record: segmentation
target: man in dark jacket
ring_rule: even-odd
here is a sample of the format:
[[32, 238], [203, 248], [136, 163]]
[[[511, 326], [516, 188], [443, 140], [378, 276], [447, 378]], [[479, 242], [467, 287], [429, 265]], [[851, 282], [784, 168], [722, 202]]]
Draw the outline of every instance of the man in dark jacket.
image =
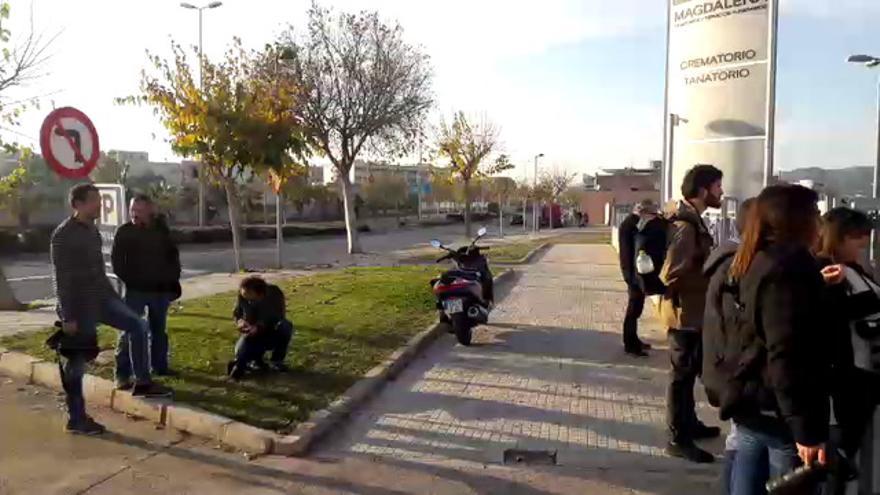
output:
[[[181, 268], [178, 248], [172, 240], [167, 225], [155, 213], [153, 201], [148, 196], [138, 195], [131, 201], [130, 212], [131, 220], [116, 231], [112, 253], [113, 272], [124, 282], [126, 289], [126, 302], [135, 313], [142, 316], [146, 309], [150, 333], [150, 359], [153, 374], [160, 375], [171, 375], [168, 362], [169, 350], [167, 330], [167, 314], [170, 303], [179, 297]], [[117, 355], [117, 380], [122, 386], [130, 375], [131, 366], [129, 356], [124, 352]]]
[[670, 439], [666, 451], [669, 455], [701, 463], [714, 462], [714, 456], [696, 446], [693, 440], [720, 436], [720, 428], [708, 427], [698, 420], [695, 410], [694, 386], [701, 367], [701, 332], [708, 281], [703, 273], [703, 265], [709, 256], [714, 240], [700, 216], [709, 208], [721, 207], [723, 173], [712, 165], [697, 165], [688, 171], [684, 179], [681, 191], [683, 199], [670, 205], [666, 217], [671, 223], [669, 245], [660, 278], [667, 288], [661, 301], [660, 314], [668, 329], [671, 368], [667, 396], [667, 420]]
[[282, 372], [288, 370], [284, 362], [293, 333], [293, 324], [287, 319], [285, 297], [280, 288], [275, 285], [267, 284], [265, 280], [253, 275], [241, 281], [238, 301], [233, 314], [240, 336], [235, 347], [235, 359], [229, 363], [228, 373], [232, 379], [241, 379], [249, 364], [254, 363], [259, 367], [263, 367], [263, 354], [271, 350], [270, 365], [274, 370]]
[[62, 326], [63, 336], [59, 344], [61, 358], [61, 379], [66, 398], [69, 419], [66, 425], [66, 431], [77, 434], [94, 435], [103, 433], [104, 428], [87, 415], [82, 387], [87, 363], [95, 357], [97, 346], [97, 326], [102, 323], [119, 329], [124, 337], [119, 340], [125, 343], [116, 351], [126, 353], [131, 359], [130, 371], [134, 376], [132, 396], [168, 396], [172, 391], [152, 381], [147, 361], [146, 330], [144, 323], [120, 299], [107, 278], [100, 234], [95, 225], [101, 206], [100, 193], [93, 184], [79, 184], [70, 190], [70, 205], [74, 213], [56, 228], [51, 237], [50, 255], [53, 267], [53, 284], [57, 302], [57, 312]]
[[[626, 217], [619, 227], [619, 255], [622, 274], [628, 290], [628, 302], [623, 327], [623, 340], [625, 352], [636, 357], [645, 357], [651, 346], [640, 340], [637, 333], [638, 321], [643, 311], [646, 295], [662, 294], [664, 287], [658, 276], [666, 248], [666, 237], [667, 225], [664, 219], [658, 217], [658, 206], [648, 198], [636, 205], [632, 214]], [[642, 249], [651, 257], [655, 270], [651, 273], [639, 274], [635, 264], [636, 258]]]

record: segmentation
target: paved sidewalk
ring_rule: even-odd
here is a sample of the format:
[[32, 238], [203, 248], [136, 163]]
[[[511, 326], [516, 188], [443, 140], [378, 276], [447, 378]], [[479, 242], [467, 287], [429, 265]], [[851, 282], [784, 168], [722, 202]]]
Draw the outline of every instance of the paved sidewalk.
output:
[[[308, 459], [268, 457], [247, 461], [241, 455], [219, 452], [211, 441], [189, 438], [99, 409], [91, 412], [113, 432], [97, 439], [62, 435], [58, 397], [49, 392], [0, 379], [0, 494], [172, 494], [250, 495], [255, 494], [464, 495], [473, 494], [538, 495], [715, 494], [718, 466], [696, 466], [662, 456], [666, 350], [657, 350], [651, 359], [637, 360], [626, 357], [621, 350], [619, 327], [626, 297], [612, 250], [606, 246], [555, 246], [535, 265], [521, 269], [515, 286], [501, 288], [492, 327], [478, 329], [474, 347], [462, 348], [450, 337], [441, 339]], [[558, 466], [503, 466], [502, 450], [512, 447], [558, 450]], [[642, 335], [659, 346], [662, 342], [660, 329], [649, 321]], [[700, 412], [708, 423], [715, 423], [712, 411]], [[720, 452], [721, 441], [707, 444], [711, 451]]]
[[[324, 448], [320, 455], [333, 458], [361, 455], [434, 466], [481, 468], [501, 464], [504, 449], [513, 448], [558, 451], [558, 467], [524, 471], [551, 472], [585, 481], [602, 481], [613, 487], [649, 493], [709, 493], [715, 481], [717, 467], [699, 467], [666, 457], [662, 452], [665, 440], [665, 390], [667, 362], [661, 331], [656, 321], [643, 322], [642, 335], [659, 348], [650, 359], [631, 359], [622, 352], [620, 329], [626, 297], [615, 254], [607, 245], [553, 247], [538, 264], [527, 269], [493, 314], [491, 327], [478, 330], [473, 347], [467, 348], [446, 343], [434, 346], [426, 356], [409, 369], [368, 408], [359, 412], [350, 427]], [[700, 413], [711, 425], [717, 417], [710, 409]], [[710, 442], [709, 449], [720, 453], [721, 441]], [[569, 493], [589, 493], [578, 488]]]

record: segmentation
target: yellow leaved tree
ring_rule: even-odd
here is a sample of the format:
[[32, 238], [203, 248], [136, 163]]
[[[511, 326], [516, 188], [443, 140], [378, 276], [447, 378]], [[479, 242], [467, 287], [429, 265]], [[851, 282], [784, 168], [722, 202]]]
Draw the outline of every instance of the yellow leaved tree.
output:
[[169, 60], [148, 53], [150, 67], [142, 73], [140, 94], [119, 100], [123, 103], [150, 105], [169, 133], [171, 148], [184, 157], [198, 157], [207, 176], [223, 187], [227, 197], [236, 271], [244, 269], [241, 250], [241, 200], [238, 196], [237, 181], [245, 175], [255, 174], [265, 176], [272, 170], [277, 177], [286, 177], [312, 153], [311, 141], [306, 135], [297, 113], [300, 105], [300, 91], [291, 78], [279, 77], [277, 48], [269, 46], [260, 51], [244, 49], [237, 38], [219, 63], [202, 58], [202, 89], [193, 75], [193, 68], [186, 50], [172, 41], [173, 57]]
[[450, 172], [454, 178], [463, 184], [466, 234], [470, 238], [472, 229], [471, 220], [471, 210], [473, 195], [471, 188], [472, 182], [481, 178], [491, 176], [512, 167], [506, 155], [500, 155], [492, 162], [491, 157], [499, 146], [499, 132], [492, 123], [484, 119], [474, 123], [462, 112], [457, 112], [451, 122], [442, 121], [440, 125], [436, 152], [441, 158], [449, 161]]

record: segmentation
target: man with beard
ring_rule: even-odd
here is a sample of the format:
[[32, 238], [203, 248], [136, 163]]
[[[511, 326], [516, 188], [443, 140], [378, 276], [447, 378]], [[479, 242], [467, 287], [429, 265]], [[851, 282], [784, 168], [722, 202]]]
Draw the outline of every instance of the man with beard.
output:
[[695, 445], [694, 440], [718, 437], [721, 429], [707, 426], [698, 420], [695, 410], [694, 385], [701, 368], [701, 333], [708, 280], [703, 273], [703, 266], [713, 246], [713, 238], [700, 216], [709, 208], [721, 207], [723, 173], [712, 165], [697, 165], [688, 171], [683, 181], [681, 192], [684, 199], [671, 204], [665, 214], [671, 223], [667, 253], [659, 278], [668, 287], [661, 300], [660, 315], [668, 330], [670, 361], [672, 366], [667, 393], [667, 422], [670, 437], [666, 450], [667, 454], [700, 463], [714, 462], [714, 456]]

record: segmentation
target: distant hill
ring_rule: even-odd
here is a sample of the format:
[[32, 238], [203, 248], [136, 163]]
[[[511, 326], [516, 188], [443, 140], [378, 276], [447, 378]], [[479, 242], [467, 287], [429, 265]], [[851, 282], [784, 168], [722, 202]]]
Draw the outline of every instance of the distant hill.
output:
[[858, 196], [870, 196], [872, 191], [873, 175], [873, 167], [850, 167], [838, 169], [825, 169], [817, 167], [811, 167], [780, 172], [780, 178], [787, 182], [795, 182], [801, 180], [811, 180], [824, 186], [824, 190], [833, 195], [839, 197]]

